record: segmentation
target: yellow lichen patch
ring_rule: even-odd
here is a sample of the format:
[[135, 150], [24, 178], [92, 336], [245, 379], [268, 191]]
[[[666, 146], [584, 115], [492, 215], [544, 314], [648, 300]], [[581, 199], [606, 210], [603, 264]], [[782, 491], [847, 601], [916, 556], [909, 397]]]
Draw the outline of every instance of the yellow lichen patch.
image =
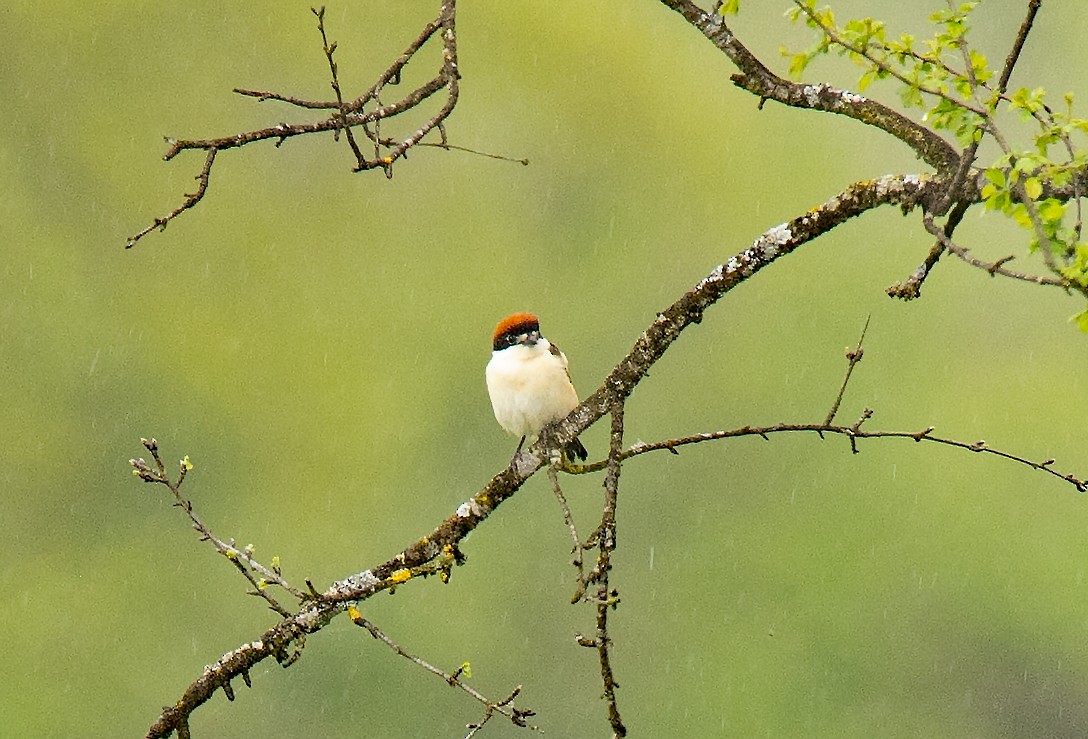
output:
[[402, 583], [408, 580], [412, 577], [410, 570], [402, 568], [392, 573], [390, 577], [390, 580], [395, 583]]

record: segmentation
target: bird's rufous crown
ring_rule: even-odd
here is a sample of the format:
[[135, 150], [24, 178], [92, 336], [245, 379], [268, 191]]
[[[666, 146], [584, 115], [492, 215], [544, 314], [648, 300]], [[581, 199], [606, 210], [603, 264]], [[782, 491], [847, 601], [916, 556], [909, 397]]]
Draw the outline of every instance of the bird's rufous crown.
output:
[[509, 315], [498, 323], [493, 334], [493, 344], [498, 345], [503, 336], [515, 336], [539, 330], [539, 319], [535, 314], [527, 312], [520, 312]]

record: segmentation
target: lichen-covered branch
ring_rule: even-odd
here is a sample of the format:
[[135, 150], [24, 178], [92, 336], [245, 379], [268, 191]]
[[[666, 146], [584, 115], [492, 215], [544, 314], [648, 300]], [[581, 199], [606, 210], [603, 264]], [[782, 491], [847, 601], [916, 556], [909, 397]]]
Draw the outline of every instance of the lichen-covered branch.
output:
[[772, 100], [789, 106], [839, 114], [883, 130], [911, 147], [921, 159], [941, 173], [954, 170], [961, 159], [953, 146], [937, 134], [889, 107], [861, 95], [822, 84], [808, 84], [791, 82], [773, 73], [748, 50], [733, 33], [720, 15], [706, 11], [689, 0], [659, 0], [667, 7], [677, 12], [729, 58], [741, 72], [730, 77], [733, 83], [759, 97], [761, 106], [764, 100]]
[[[147, 737], [165, 737], [188, 720], [188, 716], [222, 686], [226, 690], [233, 679], [246, 676], [253, 665], [273, 656], [284, 666], [292, 663], [305, 636], [321, 629], [348, 606], [417, 577], [438, 572], [448, 579], [449, 565], [456, 557], [459, 543], [552, 458], [552, 450], [560, 448], [627, 399], [648, 372], [688, 327], [701, 321], [703, 313], [734, 288], [768, 266], [848, 220], [882, 205], [894, 205], [906, 210], [944, 190], [945, 182], [940, 176], [899, 175], [860, 182], [813, 209], [764, 233], [751, 245], [717, 267], [669, 307], [665, 308], [638, 338], [630, 352], [615, 365], [600, 387], [562, 422], [544, 431], [539, 439], [438, 526], [399, 553], [380, 564], [336, 582], [320, 593], [313, 593], [300, 610], [265, 632], [261, 637], [223, 656], [189, 687], [175, 705], [166, 709]], [[894, 436], [928, 440], [983, 452], [967, 444], [904, 432], [866, 432], [854, 427], [811, 424], [741, 430], [677, 441], [658, 447], [639, 447], [634, 454], [706, 440], [753, 433], [763, 435], [780, 431], [808, 431], [845, 434], [854, 438]], [[442, 567], [428, 565], [441, 557], [447, 560]], [[1050, 472], [1049, 464], [1034, 465]], [[1008, 458], [1012, 455], [984, 449]]]

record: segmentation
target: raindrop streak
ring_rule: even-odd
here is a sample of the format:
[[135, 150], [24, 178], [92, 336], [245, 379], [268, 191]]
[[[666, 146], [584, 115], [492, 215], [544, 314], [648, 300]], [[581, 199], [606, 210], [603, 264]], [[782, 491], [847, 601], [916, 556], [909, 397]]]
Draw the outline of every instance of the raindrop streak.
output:
[[655, 551], [652, 545], [649, 550], [649, 569], [653, 571], [654, 563], [654, 557]]
[[88, 372], [88, 376], [92, 376], [95, 370], [101, 353], [101, 348], [97, 349], [94, 357], [92, 361]]

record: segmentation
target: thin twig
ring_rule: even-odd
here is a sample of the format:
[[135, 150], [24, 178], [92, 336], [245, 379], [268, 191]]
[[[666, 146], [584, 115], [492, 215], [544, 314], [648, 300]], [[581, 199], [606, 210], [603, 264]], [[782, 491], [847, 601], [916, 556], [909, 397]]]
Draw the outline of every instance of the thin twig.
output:
[[864, 352], [862, 346], [871, 318], [871, 314], [866, 320], [862, 331], [856, 346], [853, 350], [847, 349], [845, 355], [848, 362], [848, 366], [841, 386], [829, 412], [824, 421], [825, 425], [830, 425], [833, 421], [839, 409], [840, 405], [854, 369], [863, 357]]
[[[809, 432], [818, 434], [822, 438], [824, 434], [836, 434], [858, 439], [896, 438], [910, 439], [916, 442], [929, 442], [980, 453], [991, 454], [1049, 474], [1072, 485], [1080, 492], [1088, 492], [1088, 480], [1052, 469], [1055, 459], [1036, 462], [1016, 454], [992, 448], [982, 441], [966, 442], [933, 435], [934, 427], [928, 427], [918, 432], [876, 430], [866, 431], [850, 426], [818, 423], [808, 424], [791, 424], [783, 423], [767, 426], [746, 426], [734, 429], [690, 435], [651, 443], [641, 442], [633, 445], [621, 455], [624, 460], [650, 452], [663, 450], [673, 452], [679, 447], [716, 440], [749, 436], [758, 436], [769, 440], [770, 435], [784, 433]], [[599, 470], [606, 466], [604, 461], [583, 466], [587, 472]]]
[[1002, 95], [1006, 92], [1013, 70], [1020, 56], [1033, 25], [1036, 16], [1041, 6], [1041, 0], [1029, 0], [1027, 13], [1020, 26], [1015, 40], [1005, 61], [998, 83], [997, 92]]
[[[253, 547], [249, 546], [239, 549], [232, 539], [228, 542], [217, 537], [196, 514], [190, 501], [181, 494], [181, 487], [192, 465], [187, 457], [181, 460], [177, 480], [171, 478], [160, 455], [156, 439], [140, 439], [145, 448], [151, 453], [154, 466], [149, 465], [143, 458], [129, 460], [134, 475], [147, 482], [161, 484], [169, 489], [175, 500], [174, 505], [185, 512], [193, 527], [201, 536], [201, 540], [209, 541], [221, 555], [228, 559], [253, 587], [249, 594], [263, 598], [275, 612], [284, 617], [294, 615], [271, 596], [267, 589], [268, 584], [278, 585], [302, 602], [308, 599], [309, 595], [290, 585], [282, 575], [277, 564], [267, 567], [253, 558]], [[254, 577], [253, 572], [257, 572], [262, 578]]]
[[[943, 234], [947, 237], [943, 242], [940, 238], [932, 245], [925, 259], [912, 275], [905, 280], [887, 288], [885, 292], [891, 297], [908, 301], [920, 297], [921, 287], [946, 249], [945, 242], [949, 240], [972, 203], [968, 200], [957, 197], [954, 206], [945, 221], [943, 228]], [[952, 191], [951, 187], [942, 198], [948, 198]]]
[[219, 148], [213, 145], [208, 148], [204, 166], [196, 178], [198, 182], [198, 188], [194, 193], [185, 195], [182, 204], [163, 216], [155, 219], [152, 224], [130, 237], [126, 243], [126, 249], [131, 248], [141, 239], [155, 229], [165, 230], [169, 222], [196, 205], [204, 196], [208, 188], [211, 169]]
[[584, 568], [584, 554], [585, 548], [578, 534], [570, 507], [559, 483], [556, 467], [553, 465], [548, 467], [548, 475], [553, 487], [553, 492], [560, 506], [564, 520], [573, 541], [572, 553], [574, 557], [572, 563], [577, 570], [577, 588], [571, 599], [571, 604], [576, 603], [584, 597], [587, 586]]
[[1006, 269], [1003, 265], [1012, 260], [1012, 256], [1005, 257], [995, 262], [985, 262], [969, 255], [969, 251], [957, 245], [947, 236], [942, 228], [935, 223], [931, 214], [923, 214], [923, 225], [928, 232], [937, 237], [940, 244], [947, 250], [969, 264], [985, 271], [992, 276], [996, 275], [1040, 285], [1049, 285], [1069, 289], [1072, 285], [1066, 280], [1059, 278], [1028, 274]]
[[365, 158], [362, 154], [354, 138], [351, 127], [347, 125], [347, 115], [349, 111], [343, 99], [338, 76], [338, 66], [334, 59], [334, 53], [337, 46], [334, 41], [331, 45], [328, 40], [324, 23], [325, 5], [318, 9], [310, 8], [318, 20], [318, 29], [321, 36], [323, 48], [329, 66], [331, 77], [331, 85], [336, 97], [340, 121], [350, 148], [356, 157], [358, 166], [362, 167], [365, 162]]
[[397, 654], [433, 674], [440, 677], [451, 687], [457, 687], [486, 707], [486, 716], [482, 723], [486, 722], [493, 713], [499, 713], [507, 717], [517, 726], [540, 732], [538, 727], [527, 724], [525, 719], [536, 714], [533, 710], [515, 708], [510, 705], [521, 691], [521, 685], [517, 686], [508, 697], [501, 701], [493, 702], [464, 682], [461, 677], [466, 671], [466, 665], [462, 665], [455, 673], [449, 673], [410, 653], [393, 640], [375, 625], [361, 615], [357, 608], [352, 606], [347, 609], [349, 618], [357, 625], [365, 629], [376, 639], [384, 643]]
[[611, 554], [617, 546], [616, 513], [618, 498], [618, 487], [623, 451], [624, 407], [621, 402], [612, 407], [612, 419], [607, 470], [604, 483], [605, 499], [598, 542], [598, 561], [590, 578], [598, 583], [596, 630], [594, 642], [598, 654], [603, 688], [603, 697], [607, 703], [609, 722], [616, 736], [623, 737], [628, 733], [619, 712], [615, 690], [620, 686], [615, 681], [611, 663], [610, 649], [611, 641], [608, 631], [608, 613], [620, 603], [617, 591], [609, 587], [609, 573], [611, 569]]

